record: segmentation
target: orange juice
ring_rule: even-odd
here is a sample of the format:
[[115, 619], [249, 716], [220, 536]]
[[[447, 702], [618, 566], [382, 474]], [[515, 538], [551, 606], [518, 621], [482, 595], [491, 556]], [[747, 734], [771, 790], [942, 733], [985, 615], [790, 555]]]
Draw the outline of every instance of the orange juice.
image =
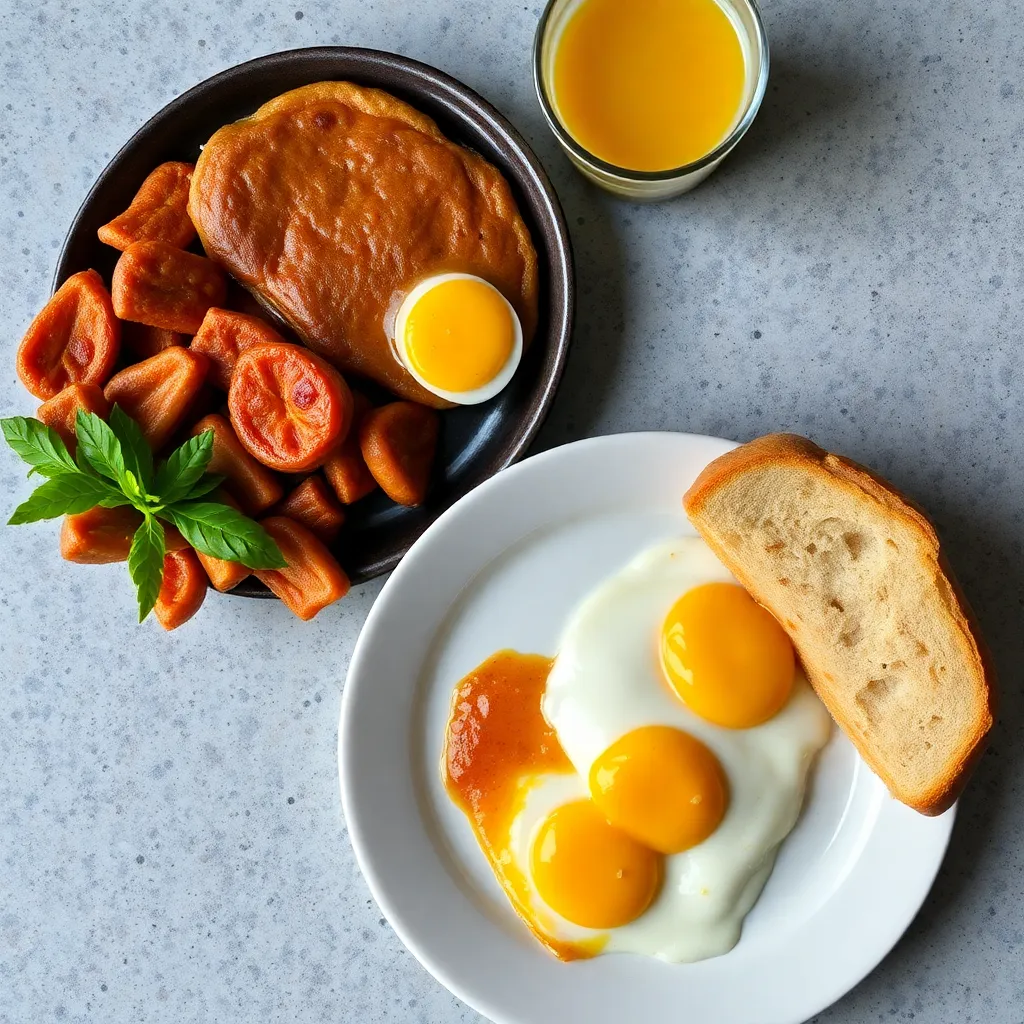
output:
[[740, 113], [745, 91], [746, 65], [738, 31], [716, 0], [584, 0], [565, 25], [554, 56], [553, 91], [559, 119], [580, 145], [603, 161], [632, 171], [665, 171], [688, 164], [710, 153], [730, 132]]

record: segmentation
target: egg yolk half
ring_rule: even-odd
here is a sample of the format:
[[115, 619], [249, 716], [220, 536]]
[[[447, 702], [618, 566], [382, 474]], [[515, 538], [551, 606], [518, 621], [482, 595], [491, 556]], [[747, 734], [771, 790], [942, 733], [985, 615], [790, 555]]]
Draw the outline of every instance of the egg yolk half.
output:
[[750, 728], [769, 720], [785, 705], [791, 692], [795, 670], [795, 655], [789, 638], [771, 614], [755, 602], [741, 586], [725, 583], [708, 583], [689, 590], [676, 602], [663, 623], [661, 638], [662, 665], [669, 684], [688, 707], [705, 720], [727, 728]]
[[668, 726], [649, 726], [633, 730], [619, 739], [594, 761], [589, 776], [590, 791], [593, 801], [610, 822], [639, 842], [664, 854], [679, 853], [700, 843], [715, 831], [724, 816], [728, 801], [726, 777], [717, 758], [709, 748], [690, 734]]
[[515, 346], [515, 327], [507, 301], [493, 286], [480, 279], [456, 278], [443, 281], [428, 289], [414, 304], [407, 314], [404, 332], [405, 354], [414, 371], [435, 387], [452, 392], [469, 392], [485, 385], [495, 378], [508, 362]]
[[568, 920], [583, 927], [602, 929], [619, 927], [639, 917], [649, 906], [661, 885], [662, 869], [659, 855], [608, 822], [597, 807], [590, 800], [581, 800], [559, 806], [538, 827], [531, 849], [531, 873], [539, 895], [554, 910]]

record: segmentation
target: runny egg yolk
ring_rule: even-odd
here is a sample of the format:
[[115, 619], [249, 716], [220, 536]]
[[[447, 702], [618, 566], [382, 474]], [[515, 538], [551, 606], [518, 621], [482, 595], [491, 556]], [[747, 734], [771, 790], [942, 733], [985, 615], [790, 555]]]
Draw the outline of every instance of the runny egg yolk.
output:
[[602, 929], [619, 927], [639, 917], [649, 906], [661, 885], [662, 869], [660, 855], [610, 824], [591, 800], [579, 800], [559, 806], [539, 825], [531, 847], [531, 874], [539, 895], [554, 910], [568, 920], [583, 927]]
[[663, 623], [661, 638], [662, 666], [671, 687], [693, 712], [708, 721], [727, 728], [751, 728], [772, 718], [786, 704], [792, 688], [795, 670], [795, 655], [789, 638], [771, 614], [755, 602], [742, 587], [727, 583], [708, 583], [689, 590], [676, 602]]
[[450, 392], [468, 392], [482, 387], [494, 379], [507, 364], [515, 346], [515, 323], [507, 301], [494, 287], [479, 278], [453, 277], [441, 281], [428, 288], [414, 303], [407, 313], [404, 326], [405, 354], [413, 370], [434, 387]]
[[593, 801], [610, 822], [639, 842], [664, 854], [676, 854], [697, 845], [713, 833], [724, 816], [728, 801], [726, 777], [718, 759], [708, 747], [687, 732], [667, 726], [648, 726], [636, 729], [624, 735], [595, 760], [590, 770], [589, 785]]

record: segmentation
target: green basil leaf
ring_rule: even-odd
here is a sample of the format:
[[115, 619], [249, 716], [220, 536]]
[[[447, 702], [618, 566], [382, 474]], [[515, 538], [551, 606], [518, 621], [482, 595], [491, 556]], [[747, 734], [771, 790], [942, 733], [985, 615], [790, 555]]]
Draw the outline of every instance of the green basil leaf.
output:
[[162, 504], [169, 505], [186, 498], [205, 473], [213, 454], [213, 431], [209, 430], [190, 439], [172, 453], [160, 467], [156, 476], [155, 489]]
[[105, 508], [112, 508], [126, 506], [133, 506], [134, 502], [127, 497], [123, 493], [112, 488], [109, 496], [96, 503]]
[[217, 489], [225, 480], [225, 476], [214, 474], [205, 474], [193, 488], [192, 488], [184, 500], [192, 501], [208, 494]]
[[153, 486], [154, 476], [153, 454], [149, 444], [146, 440], [139, 425], [121, 409], [116, 403], [112, 408], [108, 421], [110, 428], [120, 443], [125, 467], [134, 474], [143, 492], [147, 491]]
[[0, 420], [0, 427], [9, 446], [36, 472], [48, 477], [54, 477], [61, 474], [78, 472], [76, 464], [56, 431], [37, 420], [18, 416]]
[[251, 569], [267, 569], [284, 568], [287, 564], [277, 544], [260, 525], [229, 506], [212, 502], [181, 502], [161, 509], [159, 515], [173, 523], [191, 545], [199, 551], [209, 556], [240, 563]]
[[[49, 479], [33, 492], [29, 498], [16, 508], [7, 525], [17, 525], [56, 518], [66, 514], [82, 513], [119, 495], [110, 484], [97, 478], [75, 473], [57, 476]], [[126, 500], [121, 499], [118, 504], [127, 504]]]
[[137, 589], [139, 613], [139, 622], [143, 622], [155, 605], [162, 583], [165, 552], [165, 535], [163, 524], [151, 515], [146, 515], [142, 524], [135, 530], [127, 562], [130, 576]]
[[78, 472], [91, 478], [107, 480], [108, 478], [100, 475], [85, 458], [80, 448], [79, 448], [75, 456]]
[[123, 489], [125, 480], [125, 464], [121, 444], [109, 425], [95, 414], [79, 410], [77, 414], [76, 425], [79, 465], [85, 464], [99, 475], [112, 481]]
[[122, 488], [127, 497], [134, 502], [145, 502], [147, 496], [142, 490], [134, 472], [126, 467]]

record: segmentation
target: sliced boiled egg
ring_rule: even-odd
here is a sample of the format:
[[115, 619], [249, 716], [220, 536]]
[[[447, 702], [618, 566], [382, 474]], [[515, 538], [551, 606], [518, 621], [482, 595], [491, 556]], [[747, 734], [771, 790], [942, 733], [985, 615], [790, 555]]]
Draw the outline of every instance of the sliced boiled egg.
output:
[[404, 299], [396, 315], [394, 333], [397, 355], [410, 374], [426, 389], [441, 398], [462, 405], [478, 404], [491, 398], [506, 386], [517, 369], [522, 355], [523, 339], [521, 324], [511, 304], [493, 285], [479, 277], [463, 273], [446, 273], [432, 276], [418, 283]]

